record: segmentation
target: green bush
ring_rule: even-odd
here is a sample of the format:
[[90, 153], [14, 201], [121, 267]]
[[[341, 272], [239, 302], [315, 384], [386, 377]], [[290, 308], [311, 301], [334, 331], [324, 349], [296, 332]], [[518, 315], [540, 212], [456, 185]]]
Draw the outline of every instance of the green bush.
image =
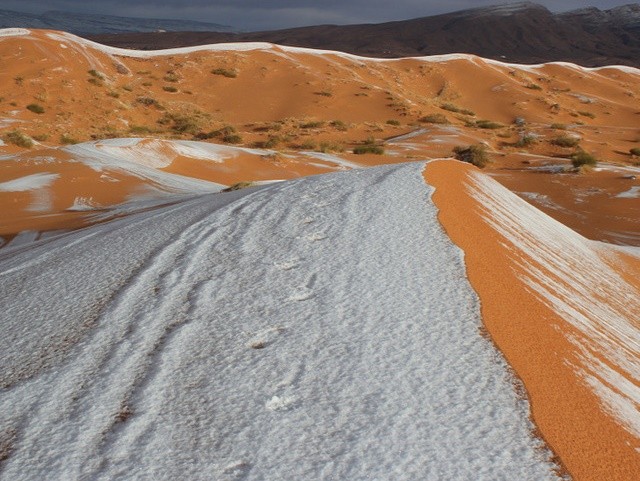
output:
[[377, 145], [373, 138], [368, 138], [363, 145], [358, 146], [353, 149], [353, 153], [358, 155], [367, 154], [373, 154], [380, 155], [384, 154], [384, 149], [381, 145]]
[[473, 111], [455, 106], [454, 104], [449, 103], [445, 103], [440, 106], [441, 109], [456, 113], [460, 113], [464, 115], [473, 116], [477, 115]]
[[41, 114], [45, 112], [45, 110], [41, 105], [34, 103], [27, 105], [26, 107], [28, 110], [37, 114]]
[[582, 150], [580, 150], [571, 155], [571, 160], [572, 164], [575, 168], [579, 168], [585, 166], [595, 166], [597, 163], [597, 159], [592, 155]]
[[227, 69], [223, 68], [217, 68], [212, 70], [211, 69], [211, 73], [215, 75], [223, 76], [229, 78], [236, 78], [238, 73], [234, 70]]
[[490, 161], [486, 152], [485, 146], [481, 144], [476, 144], [465, 147], [459, 146], [454, 148], [453, 152], [456, 159], [472, 164], [480, 168], [484, 168]]
[[33, 140], [28, 136], [19, 130], [14, 130], [7, 133], [3, 136], [3, 140], [8, 143], [21, 147], [26, 148], [31, 148], [34, 144]]
[[554, 138], [550, 140], [550, 143], [557, 146], [566, 148], [575, 147], [579, 144], [580, 139], [575, 137], [563, 135], [564, 136], [559, 136]]
[[430, 114], [423, 117], [419, 118], [419, 121], [424, 123], [441, 124], [448, 124], [449, 122], [445, 115], [441, 114]]
[[504, 125], [500, 123], [492, 121], [486, 120], [479, 120], [475, 122], [476, 126], [483, 129], [499, 129], [504, 127]]
[[515, 146], [518, 147], [528, 147], [537, 143], [537, 137], [533, 135], [524, 135], [516, 142]]
[[79, 143], [80, 141], [72, 137], [67, 134], [62, 134], [60, 137], [60, 143], [64, 145], [70, 145]]

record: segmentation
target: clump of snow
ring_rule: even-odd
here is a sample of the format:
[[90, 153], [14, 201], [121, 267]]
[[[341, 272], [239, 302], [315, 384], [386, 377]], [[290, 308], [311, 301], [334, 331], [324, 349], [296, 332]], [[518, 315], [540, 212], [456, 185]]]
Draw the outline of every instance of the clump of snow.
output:
[[76, 211], [80, 212], [85, 211], [91, 211], [96, 210], [102, 208], [96, 204], [91, 197], [85, 197], [79, 196], [74, 199], [74, 203], [70, 207], [65, 210], [70, 211]]
[[0, 192], [22, 192], [40, 189], [47, 187], [55, 180], [59, 177], [59, 174], [49, 173], [38, 173], [7, 181], [0, 183]]
[[[14, 430], [19, 441], [1, 467], [5, 479], [225, 479], [236, 475], [248, 480], [271, 479], [425, 479], [556, 479], [541, 443], [532, 437], [527, 403], [515, 395], [504, 360], [480, 333], [479, 301], [466, 279], [462, 255], [443, 231], [422, 174], [424, 164], [405, 164], [316, 176], [265, 186], [255, 190], [203, 196], [96, 226], [25, 249], [0, 254], [1, 325], [0, 382], [12, 388], [0, 391], [0, 428]], [[263, 345], [247, 345], [248, 336]]]
[[633, 186], [628, 190], [617, 195], [615, 196], [618, 198], [636, 198], [640, 197], [640, 186]]

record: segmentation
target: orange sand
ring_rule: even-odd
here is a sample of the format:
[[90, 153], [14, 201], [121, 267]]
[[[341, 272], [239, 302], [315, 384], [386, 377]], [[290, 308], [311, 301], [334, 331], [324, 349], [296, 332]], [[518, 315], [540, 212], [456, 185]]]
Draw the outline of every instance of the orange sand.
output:
[[[514, 267], [509, 251], [494, 230], [481, 217], [479, 206], [463, 187], [468, 180], [469, 172], [475, 168], [465, 164], [449, 161], [438, 161], [427, 164], [425, 180], [436, 189], [434, 200], [440, 211], [439, 218], [452, 240], [464, 250], [468, 276], [481, 301], [484, 324], [498, 347], [524, 383], [531, 403], [532, 415], [541, 435], [575, 480], [611, 480], [627, 481], [635, 479], [640, 471], [640, 456], [633, 447], [638, 441], [603, 411], [598, 399], [576, 376], [567, 362], [575, 359], [574, 348], [566, 339], [571, 333], [557, 315], [529, 293]], [[621, 255], [620, 262], [628, 277], [640, 278], [640, 263], [630, 261]], [[562, 332], [557, 328], [563, 326]]]

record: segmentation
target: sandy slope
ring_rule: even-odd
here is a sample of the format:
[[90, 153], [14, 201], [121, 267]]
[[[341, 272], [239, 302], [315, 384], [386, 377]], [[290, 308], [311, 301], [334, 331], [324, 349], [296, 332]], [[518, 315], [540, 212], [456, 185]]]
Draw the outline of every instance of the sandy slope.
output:
[[0, 393], [0, 442], [8, 456], [0, 466], [0, 479], [253, 479], [476, 479], [480, 480], [557, 479], [540, 443], [531, 434], [526, 401], [517, 398], [505, 365], [489, 341], [481, 336], [478, 300], [466, 281], [462, 257], [441, 228], [420, 163], [324, 175], [268, 186], [252, 192], [210, 195], [90, 228], [29, 248], [6, 249], [0, 256], [1, 297], [12, 301], [2, 313], [2, 389]]
[[427, 165], [426, 176], [428, 183], [436, 188], [434, 199], [440, 210], [440, 219], [451, 238], [464, 250], [469, 279], [481, 298], [483, 320], [491, 336], [524, 383], [532, 403], [533, 417], [544, 437], [576, 479], [632, 480], [640, 470], [640, 364], [640, 326], [637, 315], [640, 310], [638, 248], [630, 251], [635, 257], [606, 244], [589, 241], [535, 209], [470, 166], [456, 162], [437, 162]]
[[[640, 145], [639, 111], [640, 77], [636, 69], [615, 67], [590, 69], [560, 63], [536, 66], [509, 65], [468, 55], [455, 55], [384, 61], [343, 54], [257, 43], [219, 45], [154, 52], [138, 52], [109, 48], [60, 32], [16, 30], [3, 30], [0, 36], [0, 117], [0, 150], [11, 156], [25, 151], [6, 136], [17, 130], [36, 139], [31, 153], [1, 159], [0, 184], [25, 175], [63, 173], [51, 186], [57, 192], [33, 214], [34, 196], [26, 191], [3, 199], [0, 205], [16, 207], [3, 212], [2, 235], [7, 239], [23, 231], [46, 231], [79, 227], [91, 221], [83, 214], [65, 212], [79, 197], [103, 206], [121, 203], [141, 181], [123, 182], [118, 186], [95, 182], [95, 193], [68, 179], [96, 177], [81, 165], [55, 167], [54, 171], [33, 168], [29, 158], [67, 159], [69, 155], [48, 150], [63, 143], [141, 136], [187, 140], [204, 139], [223, 128], [232, 129], [240, 147], [269, 150], [270, 154], [241, 153], [242, 162], [225, 164], [231, 171], [190, 156], [179, 156], [166, 171], [226, 185], [240, 181], [288, 178], [329, 171], [317, 154], [327, 153], [347, 164], [372, 165], [450, 156], [453, 146], [484, 142], [489, 146], [499, 180], [550, 214], [591, 238], [625, 244], [640, 245], [638, 217], [640, 181], [622, 178], [639, 170], [629, 150]], [[560, 176], [538, 171], [548, 164], [568, 166], [567, 157], [576, 149], [553, 146], [550, 141], [560, 135], [581, 138], [579, 145], [608, 164], [620, 164], [633, 171]], [[368, 137], [387, 142], [385, 155], [352, 155], [351, 149]], [[479, 119], [502, 123], [502, 128], [486, 129], [471, 125]], [[423, 120], [439, 113], [450, 125], [434, 124]], [[522, 136], [537, 137], [538, 142], [523, 147], [516, 144]], [[415, 132], [422, 134], [397, 142], [388, 139]], [[217, 134], [205, 141], [223, 144], [225, 135]], [[45, 110], [39, 114], [25, 108], [36, 103]], [[313, 160], [299, 153], [317, 151]], [[517, 117], [525, 124], [513, 124]]]

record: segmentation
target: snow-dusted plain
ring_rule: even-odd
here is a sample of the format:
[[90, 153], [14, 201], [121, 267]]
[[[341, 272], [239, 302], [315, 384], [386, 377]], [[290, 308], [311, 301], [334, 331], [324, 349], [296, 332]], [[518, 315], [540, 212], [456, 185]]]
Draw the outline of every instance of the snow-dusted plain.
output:
[[532, 437], [527, 403], [517, 397], [506, 364], [480, 332], [479, 302], [467, 281], [461, 252], [443, 232], [422, 174], [423, 164], [406, 164], [310, 177], [227, 194], [208, 194], [23, 247], [5, 248], [0, 253], [1, 336], [0, 341], [0, 445], [7, 457], [0, 465], [1, 480], [74, 480], [78, 479], [301, 480], [533, 480], [556, 479], [541, 443]]

